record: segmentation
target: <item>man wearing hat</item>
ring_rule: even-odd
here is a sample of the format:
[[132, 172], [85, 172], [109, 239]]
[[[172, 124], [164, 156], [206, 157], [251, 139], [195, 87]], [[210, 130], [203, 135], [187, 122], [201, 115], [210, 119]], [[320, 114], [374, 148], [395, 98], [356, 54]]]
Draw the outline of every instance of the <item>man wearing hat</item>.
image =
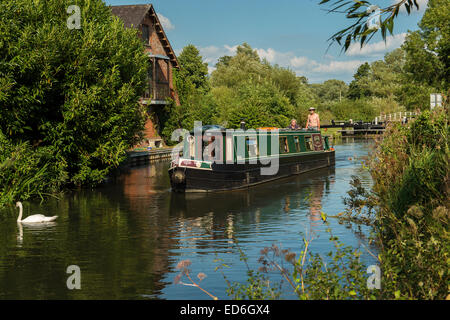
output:
[[307, 120], [306, 127], [309, 130], [320, 130], [320, 119], [318, 114], [316, 112], [315, 114], [315, 109], [314, 107], [310, 107], [309, 110], [310, 113]]

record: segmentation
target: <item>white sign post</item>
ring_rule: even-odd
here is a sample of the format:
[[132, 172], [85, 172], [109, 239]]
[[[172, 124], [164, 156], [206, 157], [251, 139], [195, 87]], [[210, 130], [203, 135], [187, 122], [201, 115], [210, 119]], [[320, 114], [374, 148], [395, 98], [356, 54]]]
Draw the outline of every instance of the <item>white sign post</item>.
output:
[[435, 107], [441, 107], [442, 105], [442, 95], [439, 93], [433, 93], [431, 94], [430, 95], [430, 108], [433, 109]]

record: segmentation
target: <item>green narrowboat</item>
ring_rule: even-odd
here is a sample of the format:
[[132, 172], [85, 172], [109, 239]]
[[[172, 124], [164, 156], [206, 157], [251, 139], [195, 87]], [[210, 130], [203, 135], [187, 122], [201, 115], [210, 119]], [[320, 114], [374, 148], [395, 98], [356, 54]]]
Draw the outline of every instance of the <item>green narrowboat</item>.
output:
[[186, 134], [183, 139], [182, 146], [182, 155], [172, 160], [169, 170], [170, 179], [172, 190], [178, 192], [207, 192], [231, 190], [246, 188], [259, 184], [321, 168], [335, 166], [335, 149], [331, 147], [327, 136], [322, 136], [320, 131], [298, 130], [267, 128], [244, 130], [227, 129], [217, 126], [204, 126]]

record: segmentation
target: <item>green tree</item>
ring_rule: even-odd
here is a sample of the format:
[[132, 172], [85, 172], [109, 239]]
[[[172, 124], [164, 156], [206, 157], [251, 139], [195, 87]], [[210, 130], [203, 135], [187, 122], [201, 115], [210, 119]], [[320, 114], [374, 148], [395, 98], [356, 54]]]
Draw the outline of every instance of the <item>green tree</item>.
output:
[[367, 81], [368, 86], [372, 96], [382, 98], [387, 98], [394, 95], [398, 90], [401, 85], [402, 81], [403, 68], [405, 61], [403, 49], [397, 49], [386, 54], [383, 60], [376, 61], [371, 64], [370, 72]]
[[429, 109], [429, 101], [430, 93], [437, 92], [446, 93], [449, 89], [449, 80], [450, 28], [448, 25], [448, 19], [450, 15], [450, 4], [448, 1], [430, 0], [427, 8], [419, 25], [419, 30], [412, 32], [408, 34], [402, 47], [403, 52], [405, 54], [401, 86], [397, 92], [398, 101], [405, 106], [408, 110], [425, 109]]
[[296, 105], [299, 91], [304, 84], [301, 78], [296, 76], [295, 72], [289, 69], [283, 68], [277, 65], [271, 66], [268, 62], [264, 62], [269, 66], [268, 71], [269, 69], [268, 78], [272, 80], [273, 84], [277, 86], [282, 93], [290, 100], [291, 104]]
[[397, 99], [407, 110], [414, 111], [418, 109], [423, 110], [429, 109], [430, 105], [430, 94], [438, 90], [425, 84], [413, 82], [406, 82], [401, 85], [396, 95]]
[[252, 49], [250, 45], [248, 43], [244, 42], [243, 44], [237, 47], [237, 55], [245, 55], [252, 59], [256, 61], [259, 61], [259, 56], [256, 51], [257, 50]]
[[240, 123], [241, 118], [245, 118], [248, 128], [254, 128], [266, 126], [287, 127], [290, 119], [295, 115], [295, 109], [290, 103], [289, 99], [276, 87], [272, 85], [270, 81], [259, 83], [248, 81], [237, 91], [237, 105], [231, 110], [227, 125], [232, 128], [238, 128]]
[[448, 89], [450, 76], [450, 28], [449, 24], [450, 12], [450, 3], [445, 0], [430, 0], [427, 8], [422, 19], [419, 24], [419, 30], [409, 33], [402, 47], [406, 53], [406, 59], [405, 70], [409, 80], [415, 81], [430, 86], [442, 89]]
[[348, 93], [348, 98], [355, 99], [368, 96], [370, 95], [370, 91], [368, 87], [367, 81], [370, 71], [370, 66], [368, 62], [363, 63], [357, 70], [354, 76], [354, 80], [350, 83]]
[[183, 103], [191, 93], [197, 89], [204, 90], [205, 92], [209, 91], [208, 72], [208, 67], [207, 63], [204, 63], [199, 51], [194, 45], [191, 44], [184, 47], [178, 58], [180, 65], [180, 69], [174, 71], [177, 90], [180, 97], [180, 102]]
[[346, 120], [351, 119], [354, 121], [360, 121], [358, 120], [367, 121], [371, 121], [378, 115], [372, 104], [366, 99], [358, 99], [356, 100], [344, 99], [341, 101], [337, 101], [331, 104], [330, 105], [330, 109], [333, 113], [336, 119], [342, 120]]
[[[266, 60], [261, 61], [256, 51], [245, 43], [238, 47], [235, 56], [225, 58], [216, 65], [217, 69], [213, 71], [211, 77], [212, 91], [218, 107], [218, 114], [217, 119], [219, 123], [235, 127], [239, 125], [241, 117], [247, 119], [249, 126], [275, 126], [284, 127], [288, 125], [290, 118], [294, 117], [306, 120], [307, 111], [308, 107], [317, 103], [317, 98], [309, 86], [305, 77], [299, 77], [291, 70], [276, 65], [272, 65]], [[259, 112], [256, 112], [255, 106], [258, 107]], [[256, 119], [259, 115], [261, 121]]]
[[[318, 105], [320, 101], [320, 99], [314, 91], [308, 84], [303, 82], [303, 77], [298, 77], [301, 83], [296, 94], [295, 103], [296, 112], [295, 113], [295, 117], [297, 121], [300, 126], [306, 125], [308, 114], [309, 116], [309, 111], [308, 111], [310, 107], [314, 107]], [[322, 110], [317, 110], [320, 114], [321, 121], [325, 119]]]
[[144, 125], [144, 113], [138, 103], [145, 84], [148, 63], [136, 30], [126, 29], [118, 18], [112, 16], [110, 9], [100, 0], [80, 0], [75, 3], [81, 8], [81, 29], [68, 29], [66, 9], [75, 2], [68, 0], [35, 1], [31, 0], [2, 0], [0, 6], [0, 129], [13, 144], [27, 142], [35, 148], [46, 147], [54, 157], [51, 161], [65, 164], [68, 177], [66, 183], [80, 184], [101, 182], [115, 165], [116, 167], [125, 157], [125, 151], [137, 141]]
[[405, 62], [405, 55], [403, 50], [400, 48], [386, 54], [383, 60], [374, 61], [370, 64], [366, 63], [360, 66], [354, 76], [354, 80], [349, 85], [348, 97], [352, 99], [365, 98], [369, 97], [388, 98], [396, 94], [404, 80], [403, 77], [403, 70]]
[[232, 58], [231, 56], [223, 56], [219, 58], [218, 61], [215, 66], [216, 66], [216, 68], [220, 66], [225, 66], [225, 67], [229, 65], [229, 63]]
[[321, 101], [325, 101], [340, 100], [347, 95], [348, 85], [342, 80], [331, 79], [327, 80], [321, 84], [312, 84], [311, 86]]
[[225, 86], [231, 88], [238, 88], [241, 84], [249, 79], [253, 79], [255, 81], [260, 81], [267, 77], [270, 65], [262, 63], [257, 54], [248, 44], [245, 43], [240, 46], [238, 46], [236, 55], [226, 61], [226, 63], [217, 63], [217, 69], [211, 73], [211, 85], [215, 87]]

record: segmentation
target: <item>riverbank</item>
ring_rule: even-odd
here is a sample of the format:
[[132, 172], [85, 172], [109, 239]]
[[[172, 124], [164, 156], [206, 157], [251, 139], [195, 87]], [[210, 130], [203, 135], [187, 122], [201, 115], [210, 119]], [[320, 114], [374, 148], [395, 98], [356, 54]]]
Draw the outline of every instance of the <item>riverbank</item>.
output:
[[338, 128], [321, 128], [321, 130], [320, 130], [322, 135], [327, 135], [333, 138], [333, 140], [335, 139], [339, 139], [343, 136], [342, 135], [340, 131], [342, 129]]
[[151, 150], [141, 149], [142, 150], [134, 149], [133, 151], [127, 152], [127, 160], [121, 165], [127, 167], [131, 167], [141, 165], [158, 161], [163, 161], [171, 159], [172, 154], [173, 150], [173, 147], [163, 147], [165, 148], [149, 149]]
[[383, 273], [383, 288], [380, 293], [382, 298], [395, 299], [449, 299], [450, 287], [450, 236], [449, 232], [450, 212], [450, 171], [449, 162], [450, 156], [449, 143], [450, 129], [448, 121], [448, 108], [437, 108], [436, 110], [423, 112], [416, 120], [404, 126], [394, 124], [388, 128], [383, 140], [379, 142], [368, 164], [374, 181], [371, 195], [365, 199], [365, 205], [377, 208], [373, 216], [377, 243], [381, 249], [379, 258]]

